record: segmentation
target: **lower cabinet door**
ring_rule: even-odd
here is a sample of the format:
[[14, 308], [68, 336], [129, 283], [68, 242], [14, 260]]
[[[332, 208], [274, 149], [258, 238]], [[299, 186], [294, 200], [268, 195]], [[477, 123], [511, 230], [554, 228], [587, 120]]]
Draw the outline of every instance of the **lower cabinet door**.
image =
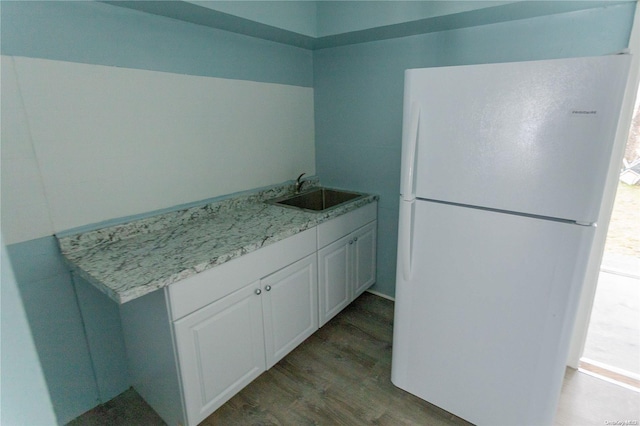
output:
[[315, 253], [302, 259], [261, 280], [262, 298], [264, 317], [265, 346], [267, 369], [271, 367], [318, 329], [317, 286], [317, 262]]
[[354, 232], [352, 240], [354, 241], [352, 248], [353, 252], [354, 284], [354, 289], [353, 300], [376, 282], [376, 220]]
[[349, 247], [350, 236], [347, 236], [323, 248], [318, 251], [319, 277], [319, 304], [320, 326], [322, 326], [348, 305], [351, 301], [351, 273]]
[[195, 425], [204, 419], [265, 370], [264, 338], [263, 327], [262, 298], [258, 291], [257, 281], [175, 322], [174, 329], [186, 409], [189, 425]]

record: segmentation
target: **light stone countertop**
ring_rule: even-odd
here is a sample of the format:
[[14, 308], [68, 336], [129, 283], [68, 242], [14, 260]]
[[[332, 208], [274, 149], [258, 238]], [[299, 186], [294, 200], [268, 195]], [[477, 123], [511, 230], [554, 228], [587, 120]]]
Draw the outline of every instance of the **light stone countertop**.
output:
[[291, 183], [277, 186], [204, 205], [162, 214], [127, 223], [78, 234], [57, 237], [63, 255], [73, 271], [120, 304], [127, 302], [213, 267], [298, 233], [374, 201], [378, 196], [368, 195], [324, 212], [311, 212], [267, 204], [265, 200], [283, 196], [293, 191]]

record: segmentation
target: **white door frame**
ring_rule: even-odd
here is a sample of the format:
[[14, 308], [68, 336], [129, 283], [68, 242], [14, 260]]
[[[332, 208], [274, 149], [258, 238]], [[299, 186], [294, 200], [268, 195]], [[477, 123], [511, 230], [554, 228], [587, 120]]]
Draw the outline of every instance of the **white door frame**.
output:
[[571, 343], [567, 366], [577, 369], [584, 350], [601, 265], [608, 228], [612, 213], [618, 182], [620, 167], [624, 154], [637, 93], [640, 76], [640, 3], [637, 3], [629, 44], [629, 52], [632, 56], [630, 71], [613, 148], [613, 152], [609, 166], [596, 234], [590, 256]]

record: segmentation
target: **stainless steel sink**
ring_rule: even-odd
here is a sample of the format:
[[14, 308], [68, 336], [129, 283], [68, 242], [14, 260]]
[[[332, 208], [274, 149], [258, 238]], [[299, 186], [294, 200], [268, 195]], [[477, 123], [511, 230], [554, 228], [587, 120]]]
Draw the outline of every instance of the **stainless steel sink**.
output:
[[268, 203], [282, 206], [317, 212], [336, 207], [342, 204], [365, 196], [365, 194], [326, 188], [318, 188], [306, 192], [276, 199], [269, 200]]

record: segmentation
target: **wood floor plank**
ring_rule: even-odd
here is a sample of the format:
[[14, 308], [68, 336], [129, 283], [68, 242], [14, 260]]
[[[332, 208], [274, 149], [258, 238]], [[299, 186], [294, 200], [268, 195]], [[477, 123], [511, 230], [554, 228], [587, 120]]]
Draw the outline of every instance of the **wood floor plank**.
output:
[[272, 368], [263, 374], [204, 421], [201, 425], [369, 425], [467, 425], [470, 424], [394, 386], [390, 381], [392, 336], [393, 330], [393, 302], [368, 293], [365, 293]]
[[[372, 425], [390, 426], [407, 425], [470, 425], [463, 420], [396, 387], [390, 381], [393, 322], [393, 302], [365, 292], [353, 303], [268, 371], [260, 376], [201, 423], [201, 426], [254, 425], [342, 425], [349, 426]], [[629, 419], [635, 420], [640, 417], [640, 393], [568, 369], [555, 425], [601, 425], [608, 421]], [[165, 424], [132, 388], [109, 402], [93, 409], [68, 425], [110, 426], [151, 425]]]

